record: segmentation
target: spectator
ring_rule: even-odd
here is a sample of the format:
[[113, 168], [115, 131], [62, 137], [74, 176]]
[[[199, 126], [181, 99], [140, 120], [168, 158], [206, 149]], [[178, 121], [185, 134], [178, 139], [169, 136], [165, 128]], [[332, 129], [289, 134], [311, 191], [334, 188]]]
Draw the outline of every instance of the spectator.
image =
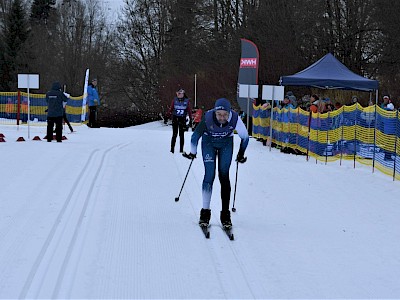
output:
[[262, 106], [261, 105], [262, 109], [271, 109], [271, 105], [272, 101], [266, 101]]
[[325, 114], [326, 112], [330, 112], [335, 110], [335, 108], [330, 99], [330, 97], [329, 99], [328, 97], [324, 99], [325, 108], [324, 110]]
[[[221, 192], [222, 208], [220, 216], [220, 220], [224, 228], [228, 229], [232, 227], [229, 208], [231, 188], [229, 176], [229, 172], [234, 148], [233, 143], [233, 138], [234, 130], [236, 130], [241, 140], [238, 153], [236, 159], [237, 163], [245, 163], [247, 158], [244, 156], [249, 140], [249, 136], [243, 122], [239, 117], [237, 113], [232, 110], [230, 103], [226, 98], [221, 98], [216, 101], [214, 109], [206, 112], [205, 116], [192, 135], [191, 142], [191, 149], [190, 154], [183, 153], [183, 156], [190, 159], [196, 158], [198, 140], [202, 138], [201, 144], [203, 161], [205, 169], [205, 173], [202, 185], [202, 189], [203, 207], [200, 212], [200, 216], [199, 225], [207, 227], [211, 216], [211, 212], [210, 205], [214, 179], [216, 174], [216, 169], [218, 169], [220, 184], [221, 182]], [[215, 167], [218, 160], [218, 168]]]
[[303, 110], [305, 111], [309, 111], [309, 108], [311, 104], [310, 103], [310, 95], [304, 95], [303, 97], [299, 99], [298, 106], [299, 107]]
[[325, 103], [325, 99], [321, 99], [317, 101], [317, 108], [318, 108], [317, 112], [322, 113], [326, 112]]
[[[287, 124], [291, 122], [292, 114], [290, 110], [290, 108], [294, 109], [295, 108], [291, 102], [290, 98], [294, 96], [285, 95], [282, 105], [282, 109], [286, 109], [289, 111], [283, 112], [282, 111], [281, 118], [282, 123]], [[293, 149], [287, 146], [289, 142], [290, 136], [292, 135], [290, 131], [285, 136], [281, 150], [281, 152], [288, 153], [294, 153]]]
[[97, 89], [97, 80], [95, 77], [88, 86], [87, 91], [87, 97], [89, 109], [89, 119], [88, 126], [93, 128], [97, 128], [99, 127], [97, 123], [97, 108], [100, 104], [100, 101]]
[[394, 110], [394, 106], [389, 96], [385, 95], [383, 98], [383, 103], [381, 104], [381, 108], [386, 109], [384, 110], [392, 111]]
[[351, 100], [351, 104], [349, 105], [352, 105], [359, 102], [359, 100], [357, 96], [353, 95]]
[[[384, 118], [383, 120], [384, 124], [384, 133], [388, 135], [395, 135], [396, 131], [396, 127], [392, 125], [394, 124], [388, 120]], [[385, 95], [384, 97], [383, 95], [383, 103], [381, 104], [381, 108], [388, 111], [394, 111], [394, 106], [389, 96]], [[391, 154], [393, 153], [384, 149], [384, 160], [387, 161], [391, 161], [393, 160]]]
[[318, 111], [319, 98], [316, 94], [313, 94], [310, 98], [310, 106], [308, 107], [308, 111], [315, 113], [319, 112]]
[[193, 126], [192, 130], [194, 131], [197, 126], [200, 122], [203, 116], [203, 112], [202, 108], [198, 108], [196, 105], [195, 110], [195, 111], [193, 115]]
[[46, 93], [46, 101], [48, 105], [47, 120], [47, 133], [46, 138], [48, 142], [51, 142], [53, 138], [53, 128], [56, 124], [56, 138], [57, 142], [62, 142], [62, 122], [64, 111], [64, 103], [67, 103], [68, 99], [61, 90], [61, 84], [58, 82], [54, 82], [50, 91]]
[[290, 101], [290, 102], [293, 106], [293, 108], [296, 108], [297, 106], [297, 99], [295, 95], [294, 95], [292, 91], [288, 91], [286, 95], [289, 97]]
[[282, 108], [288, 109], [292, 108], [293, 110], [295, 107], [291, 102], [290, 96], [291, 97], [295, 97], [293, 96], [286, 95], [284, 98], [282, 105]]
[[263, 100], [259, 98], [254, 98], [252, 101], [253, 105], [258, 106], [262, 105], [262, 102]]
[[179, 130], [180, 142], [180, 152], [183, 153], [184, 143], [184, 133], [186, 125], [186, 116], [188, 115], [191, 121], [192, 117], [192, 114], [188, 97], [187, 97], [183, 88], [179, 88], [176, 93], [176, 95], [172, 101], [169, 111], [167, 113], [167, 117], [171, 118], [172, 115], [172, 121], [173, 133], [171, 141], [171, 147], [170, 152], [174, 153], [175, 146], [177, 137]]

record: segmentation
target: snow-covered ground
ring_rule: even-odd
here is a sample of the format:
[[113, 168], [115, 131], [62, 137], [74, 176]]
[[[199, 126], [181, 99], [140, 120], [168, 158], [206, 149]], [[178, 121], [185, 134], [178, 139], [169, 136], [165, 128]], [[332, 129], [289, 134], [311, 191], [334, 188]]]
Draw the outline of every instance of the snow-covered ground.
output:
[[[235, 211], [232, 215], [235, 240], [230, 241], [219, 226], [219, 181], [215, 180], [212, 204], [211, 239], [205, 239], [197, 224], [201, 203], [201, 186], [203, 174], [201, 155], [193, 163], [179, 202], [175, 202], [190, 162], [178, 153], [170, 154], [171, 128], [155, 122], [123, 129], [91, 129], [81, 125], [61, 143], [31, 140], [34, 136], [45, 137], [45, 127], [31, 126], [30, 141], [15, 142], [19, 136], [27, 137], [27, 127], [0, 126], [6, 142], [0, 144], [0, 271], [0, 298], [225, 298], [229, 299], [292, 298], [400, 298], [400, 182], [362, 165], [353, 168], [352, 162], [317, 163], [312, 158], [308, 163], [304, 156], [284, 155], [251, 139], [247, 153], [248, 162], [239, 166]], [[236, 165], [234, 161], [231, 168], [232, 198], [234, 187]], [[187, 132], [185, 148], [188, 152], [191, 132]], [[235, 149], [240, 142], [236, 136]]]

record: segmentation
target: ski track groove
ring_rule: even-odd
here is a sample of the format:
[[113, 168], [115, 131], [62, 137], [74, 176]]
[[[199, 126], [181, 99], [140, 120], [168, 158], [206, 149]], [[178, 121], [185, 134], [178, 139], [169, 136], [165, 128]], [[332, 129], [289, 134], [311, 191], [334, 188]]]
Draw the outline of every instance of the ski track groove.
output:
[[95, 187], [96, 181], [100, 174], [103, 169], [105, 159], [110, 151], [115, 149], [119, 147], [119, 145], [115, 145], [105, 150], [102, 155], [101, 159], [100, 164], [96, 169], [94, 178], [91, 182], [85, 198], [85, 201], [82, 209], [77, 223], [75, 226], [74, 232], [71, 240], [68, 246], [67, 252], [65, 257], [60, 271], [57, 280], [53, 293], [51, 298], [58, 298], [59, 293], [67, 268], [79, 234], [81, 229], [83, 220], [85, 216], [90, 199], [93, 198], [92, 193]]
[[[48, 235], [30, 271], [23, 287], [20, 293], [19, 298], [26, 298], [33, 281], [38, 270], [49, 247], [49, 246], [53, 239], [55, 235], [59, 225], [61, 222], [72, 199], [75, 189], [74, 187], [70, 192], [65, 201]], [[85, 172], [88, 166], [93, 159], [95, 154], [100, 150], [95, 148], [90, 154], [86, 163], [81, 170], [77, 178], [72, 186], [77, 186], [81, 177]]]
[[[200, 228], [198, 228], [199, 233], [198, 231], [199, 238], [203, 238], [204, 239], [203, 243], [207, 249], [208, 250], [208, 254], [212, 262], [213, 262], [212, 265], [214, 269], [216, 276], [217, 279], [222, 292], [225, 299], [230, 299], [227, 295], [226, 289], [224, 286], [222, 278], [223, 270], [222, 270], [220, 265], [216, 259], [215, 251], [211, 248], [209, 240], [213, 238], [213, 232], [210, 231], [210, 239], [205, 239], [207, 238], [203, 237]], [[193, 212], [194, 216], [198, 217], [198, 211], [196, 211], [195, 207], [191, 198], [188, 194], [188, 199]], [[178, 174], [179, 172], [180, 174], [183, 179], [186, 174], [184, 174], [183, 177], [178, 164], [174, 156], [174, 161], [178, 170]], [[199, 186], [199, 182], [200, 181], [196, 180], [196, 176], [194, 175], [196, 183], [196, 184], [199, 188], [199, 191], [201, 191], [201, 187]], [[195, 172], [193, 169], [192, 173], [195, 174]], [[190, 173], [187, 177], [189, 178]], [[196, 226], [198, 226], [197, 223]]]
[[[81, 264], [82, 256], [88, 236], [90, 224], [91, 223], [97, 206], [98, 200], [99, 189], [94, 193], [89, 192], [91, 198], [96, 199], [93, 201], [89, 201], [87, 209], [88, 214], [84, 216], [86, 226], [84, 231], [79, 234], [79, 238], [72, 254], [71, 257], [75, 256], [73, 259], [69, 257], [69, 260], [75, 263], [74, 267], [67, 263], [66, 266], [72, 271], [65, 273], [70, 277], [61, 282], [69, 282], [69, 286], [61, 285], [58, 291], [58, 297], [66, 298], [70, 299], [76, 297], [71, 293], [74, 291], [76, 280], [78, 276], [77, 272]], [[88, 288], [91, 292], [88, 293], [88, 295], [92, 295], [97, 292], [92, 290], [93, 285], [89, 285]], [[120, 150], [130, 144], [129, 143], [121, 146], [117, 145], [118, 150]], [[96, 174], [95, 178], [100, 179], [99, 175], [105, 173], [100, 171]], [[109, 285], [107, 280], [105, 283], [100, 286], [104, 287], [108, 287]], [[114, 150], [116, 147], [112, 147], [106, 151]], [[110, 156], [104, 156], [104, 158], [108, 158]], [[108, 253], [113, 254], [113, 250]], [[93, 278], [98, 278], [95, 274]], [[102, 167], [105, 165], [103, 160]], [[100, 180], [100, 182], [104, 180], [104, 178]], [[80, 248], [77, 250], [77, 246]]]
[[[56, 254], [58, 243], [54, 243], [56, 239], [63, 240], [64, 238], [62, 234], [60, 235], [56, 233], [61, 230], [62, 233], [67, 230], [69, 224], [68, 220], [76, 215], [73, 212], [75, 205], [79, 205], [80, 195], [86, 194], [84, 205], [79, 216], [78, 223], [74, 226], [72, 239], [69, 241], [69, 245], [62, 264], [58, 274], [54, 289], [52, 294], [52, 298], [57, 297], [67, 268], [68, 262], [73, 250], [77, 238], [80, 232], [79, 232], [90, 198], [90, 192], [93, 191], [96, 181], [96, 177], [93, 178], [91, 170], [96, 169], [95, 175], [98, 175], [102, 169], [102, 164], [107, 154], [113, 149], [120, 145], [115, 145], [105, 150], [94, 149], [90, 154], [85, 164], [78, 175], [71, 188], [70, 192], [64, 201], [64, 203], [58, 214], [44, 243], [32, 266], [21, 291], [18, 298], [27, 298], [28, 294], [35, 293], [32, 290], [32, 285], [34, 281], [39, 281], [39, 286], [36, 287], [35, 298], [40, 298], [41, 290], [47, 274], [47, 268], [41, 276], [44, 276], [41, 279], [37, 278], [40, 270], [45, 264], [50, 267], [52, 260], [46, 258], [53, 258]], [[101, 155], [100, 162], [96, 164], [96, 160]], [[47, 291], [51, 288], [47, 286]], [[69, 217], [66, 215], [69, 211]], [[100, 150], [103, 154], [99, 154]], [[53, 252], [49, 252], [53, 248]], [[63, 228], [60, 227], [64, 224]]]
[[[136, 201], [140, 201], [143, 197], [137, 194], [131, 194], [129, 189], [116, 189], [112, 204], [104, 221], [104, 238], [101, 242], [100, 246], [101, 250], [98, 257], [98, 261], [104, 262], [104, 267], [98, 270], [95, 280], [100, 289], [89, 294], [94, 296], [98, 294], [106, 298], [135, 298], [140, 299], [147, 296], [142, 292], [148, 290], [147, 288], [141, 289], [154, 279], [153, 276], [158, 271], [157, 266], [148, 265], [149, 269], [143, 272], [143, 264], [147, 263], [147, 258], [143, 256], [143, 249], [146, 249], [146, 245], [154, 242], [146, 236], [146, 231], [141, 227], [146, 225], [146, 216], [154, 215], [154, 211], [151, 205], [143, 206], [141, 212], [137, 212], [137, 205]], [[120, 176], [125, 176], [118, 173], [118, 176], [110, 177], [111, 186], [117, 186], [121, 184]], [[127, 164], [124, 161], [118, 160], [114, 163], [118, 166]], [[167, 239], [168, 244], [163, 244], [164, 248], [171, 248], [170, 240]], [[131, 249], [127, 241], [136, 241]], [[167, 290], [165, 296], [166, 298], [173, 297]], [[182, 289], [181, 285], [177, 282], [175, 288]], [[116, 269], [111, 266], [117, 265], [122, 267]], [[134, 290], [131, 289], [132, 284], [138, 288]], [[131, 227], [136, 225], [139, 225], [133, 231]], [[165, 237], [169, 229], [165, 227]], [[163, 209], [156, 212], [163, 214]], [[106, 270], [112, 270], [109, 274]], [[114, 281], [119, 279], [118, 284]], [[148, 254], [152, 256], [152, 251]]]
[[[248, 272], [245, 271], [245, 268], [240, 261], [237, 251], [234, 247], [234, 243], [236, 242], [236, 235], [234, 241], [229, 240], [228, 236], [222, 231], [222, 227], [218, 225], [213, 227], [211, 222], [210, 225], [210, 229], [215, 228], [221, 231], [222, 235], [215, 230], [210, 230], [210, 241], [204, 238], [211, 259], [222, 291], [225, 299], [229, 299], [235, 296], [229, 293], [230, 288], [225, 286], [222, 278], [224, 273], [224, 269], [219, 260], [216, 253], [217, 253], [213, 246], [211, 241], [216, 234], [225, 240], [223, 243], [229, 248], [235, 260], [239, 270], [247, 288], [252, 299], [256, 299], [255, 294], [247, 277]], [[200, 181], [201, 183], [203, 179], [199, 179], [196, 175], [195, 168], [192, 172], [192, 176], [200, 192], [201, 189]], [[188, 192], [185, 191], [195, 216], [198, 217], [198, 213]], [[212, 213], [212, 219], [214, 224], [219, 224], [219, 218]], [[176, 166], [182, 178], [184, 178], [185, 173], [183, 176], [175, 159]], [[213, 193], [214, 194], [219, 191], [214, 190]], [[201, 232], [199, 229], [199, 235], [201, 238]], [[216, 175], [216, 181], [219, 176]], [[245, 298], [249, 298], [248, 294]], [[236, 230], [233, 230], [234, 235]], [[189, 173], [187, 180], [189, 180]], [[214, 183], [215, 186], [215, 180]]]

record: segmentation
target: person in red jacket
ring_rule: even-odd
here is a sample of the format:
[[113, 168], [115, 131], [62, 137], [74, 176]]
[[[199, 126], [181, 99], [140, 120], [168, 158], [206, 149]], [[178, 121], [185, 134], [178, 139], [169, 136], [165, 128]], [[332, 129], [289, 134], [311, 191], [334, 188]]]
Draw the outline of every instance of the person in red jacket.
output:
[[188, 97], [187, 97], [183, 88], [179, 88], [173, 100], [172, 100], [170, 108], [166, 115], [170, 119], [172, 115], [172, 121], [173, 133], [171, 141], [171, 147], [170, 152], [174, 154], [175, 145], [177, 137], [179, 130], [180, 142], [180, 152], [183, 153], [184, 143], [184, 133], [186, 125], [186, 116], [188, 115], [191, 121], [192, 117], [192, 114]]
[[193, 114], [193, 130], [192, 128], [193, 132], [197, 126], [201, 121], [203, 116], [203, 111], [200, 107], [199, 109], [196, 105], [195, 110], [195, 112]]

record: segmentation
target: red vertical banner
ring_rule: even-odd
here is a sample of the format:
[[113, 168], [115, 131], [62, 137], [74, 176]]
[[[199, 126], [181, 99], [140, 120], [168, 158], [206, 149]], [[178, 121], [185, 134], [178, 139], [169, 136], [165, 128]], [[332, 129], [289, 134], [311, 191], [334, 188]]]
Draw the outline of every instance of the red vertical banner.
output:
[[[239, 88], [239, 84], [256, 85], [258, 84], [259, 54], [257, 46], [249, 40], [245, 39], [241, 39], [241, 54], [239, 70], [238, 79], [238, 88]], [[237, 100], [240, 107], [242, 111], [247, 111], [247, 103], [248, 99], [246, 98], [239, 97], [239, 90], [237, 92]], [[252, 105], [250, 105], [250, 116], [252, 113]]]

